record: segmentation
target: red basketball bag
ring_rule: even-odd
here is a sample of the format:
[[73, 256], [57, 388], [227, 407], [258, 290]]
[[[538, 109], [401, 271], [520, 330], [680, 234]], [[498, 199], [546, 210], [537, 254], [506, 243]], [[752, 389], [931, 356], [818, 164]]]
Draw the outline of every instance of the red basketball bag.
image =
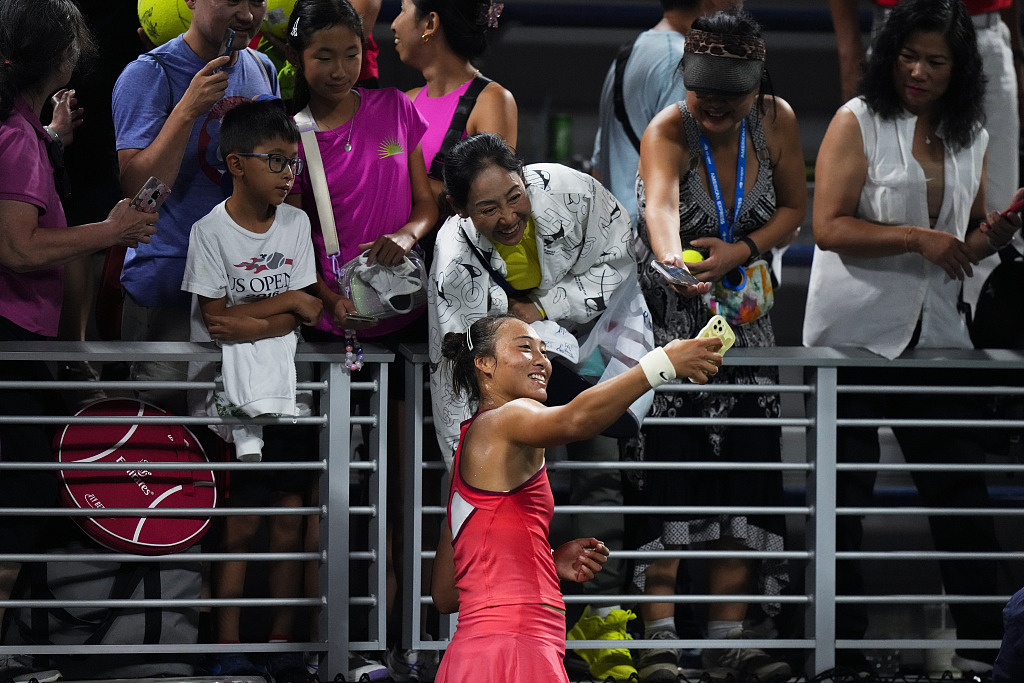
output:
[[[90, 423], [67, 425], [54, 439], [56, 461], [64, 463], [113, 462], [137, 463], [138, 467], [125, 470], [60, 470], [61, 494], [65, 505], [82, 509], [127, 508], [171, 509], [176, 508], [215, 508], [217, 495], [213, 471], [197, 469], [147, 469], [145, 464], [161, 462], [208, 463], [202, 447], [192, 432], [183, 425], [149, 424], [134, 425]], [[73, 517], [90, 537], [112, 550], [135, 554], [158, 555], [181, 551], [196, 543], [206, 532], [211, 519], [196, 517], [98, 517]], [[141, 417], [167, 416], [166, 412], [153, 405], [132, 399], [105, 399], [90, 404], [79, 411], [78, 416], [106, 417], [110, 416]]]

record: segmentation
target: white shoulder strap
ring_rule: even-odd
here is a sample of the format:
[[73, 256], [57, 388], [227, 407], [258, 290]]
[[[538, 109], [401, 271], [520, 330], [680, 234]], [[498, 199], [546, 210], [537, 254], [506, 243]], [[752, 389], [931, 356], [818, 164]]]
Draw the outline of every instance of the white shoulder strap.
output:
[[338, 253], [340, 248], [336, 226], [329, 191], [327, 185], [325, 171], [318, 144], [315, 136], [316, 126], [308, 106], [293, 117], [300, 132], [306, 159], [306, 165], [313, 191], [324, 239], [325, 248], [328, 255]]

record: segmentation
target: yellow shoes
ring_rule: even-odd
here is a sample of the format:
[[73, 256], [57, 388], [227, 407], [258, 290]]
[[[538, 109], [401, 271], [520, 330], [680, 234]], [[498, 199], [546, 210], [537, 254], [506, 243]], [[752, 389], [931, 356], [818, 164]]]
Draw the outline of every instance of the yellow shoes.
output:
[[[607, 617], [590, 616], [589, 605], [567, 635], [568, 640], [632, 640], [626, 629], [627, 623], [637, 617], [631, 610], [613, 609]], [[638, 680], [638, 673], [633, 663], [629, 649], [625, 647], [614, 647], [605, 649], [572, 649], [588, 664], [592, 678], [601, 681], [605, 681], [610, 678], [616, 681]]]

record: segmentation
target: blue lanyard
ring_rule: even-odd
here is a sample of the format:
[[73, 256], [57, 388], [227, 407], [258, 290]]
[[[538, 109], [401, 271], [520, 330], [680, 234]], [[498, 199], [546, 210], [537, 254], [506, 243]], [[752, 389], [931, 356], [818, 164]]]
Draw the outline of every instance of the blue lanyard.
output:
[[[702, 147], [710, 185], [715, 203], [720, 237], [723, 241], [733, 242], [733, 224], [726, 221], [726, 211], [709, 143], [703, 134], [699, 132], [699, 140]], [[744, 119], [741, 123], [736, 178], [735, 203], [733, 222], [740, 213], [744, 197], [745, 178], [746, 142], [746, 124]]]

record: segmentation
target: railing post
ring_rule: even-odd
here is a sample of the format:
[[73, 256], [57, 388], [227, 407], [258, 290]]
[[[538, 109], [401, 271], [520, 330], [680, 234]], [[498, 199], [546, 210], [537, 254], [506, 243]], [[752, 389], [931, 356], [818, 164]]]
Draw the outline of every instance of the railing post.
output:
[[369, 522], [369, 536], [375, 550], [375, 560], [372, 567], [371, 584], [375, 597], [370, 613], [370, 639], [379, 643], [383, 650], [385, 646], [387, 627], [387, 564], [386, 560], [387, 546], [387, 522], [388, 444], [390, 435], [388, 389], [390, 363], [381, 362], [376, 364], [375, 375], [378, 389], [372, 394], [370, 412], [376, 419], [370, 433], [370, 459], [377, 464], [370, 474], [369, 483], [371, 502], [375, 511]]
[[322, 557], [319, 574], [319, 586], [323, 601], [319, 619], [320, 637], [326, 645], [325, 661], [321, 663], [321, 677], [325, 671], [330, 681], [339, 673], [347, 673], [350, 635], [349, 621], [350, 581], [349, 557], [350, 549], [349, 492], [351, 447], [351, 377], [343, 365], [343, 358], [322, 366], [321, 378], [327, 381], [328, 387], [321, 400], [322, 412], [328, 419], [326, 428], [320, 432], [320, 453], [327, 455], [326, 472], [320, 479], [320, 501], [322, 511], [319, 529], [319, 539]]
[[836, 658], [835, 602], [836, 556], [836, 467], [837, 367], [815, 367], [811, 393], [807, 404], [812, 423], [808, 437], [808, 457], [814, 469], [807, 488], [808, 504], [812, 509], [807, 537], [813, 544], [812, 560], [808, 563], [806, 584], [809, 588], [812, 607], [808, 614], [807, 633], [813, 633], [815, 648], [811, 665], [815, 676], [834, 667]]
[[403, 553], [405, 598], [403, 602], [403, 620], [402, 647], [421, 650], [422, 616], [422, 606], [420, 602], [422, 579], [423, 521], [422, 517], [423, 495], [423, 447], [424, 441], [423, 418], [424, 414], [423, 363], [417, 362], [409, 349], [402, 347], [405, 370], [405, 437], [403, 506], [404, 534]]

